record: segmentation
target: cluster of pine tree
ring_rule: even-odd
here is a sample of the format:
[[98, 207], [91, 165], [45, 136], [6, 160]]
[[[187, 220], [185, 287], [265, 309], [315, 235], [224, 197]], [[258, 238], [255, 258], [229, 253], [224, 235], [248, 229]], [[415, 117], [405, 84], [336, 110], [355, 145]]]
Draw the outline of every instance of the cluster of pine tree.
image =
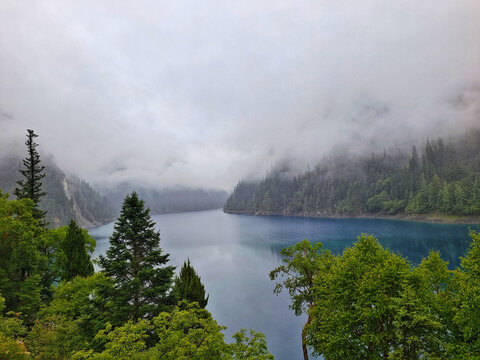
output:
[[373, 154], [368, 158], [334, 157], [319, 164], [313, 169], [292, 178], [283, 176], [275, 170], [259, 183], [239, 182], [223, 209], [228, 212], [270, 213], [299, 215], [376, 214], [425, 214], [436, 213], [450, 215], [480, 215], [480, 132], [472, 131], [460, 141], [451, 141], [447, 144], [444, 140], [427, 141], [421, 155], [414, 146], [410, 155], [397, 150], [379, 155]]
[[90, 255], [95, 247], [95, 240], [72, 220], [69, 226], [49, 229], [44, 219], [45, 213], [37, 208], [45, 194], [42, 190], [43, 166], [36, 150], [35, 133], [28, 129], [27, 142], [28, 154], [21, 172], [24, 178], [17, 182], [19, 186], [15, 192], [17, 200], [9, 200], [8, 194], [0, 193], [0, 359], [16, 360], [115, 359], [239, 359], [272, 359], [263, 334], [252, 331], [248, 334], [243, 329], [235, 334], [233, 344], [226, 343], [222, 332], [225, 328], [217, 324], [205, 307], [208, 301], [204, 286], [189, 260], [182, 268], [178, 277], [174, 278], [174, 267], [168, 264], [169, 255], [164, 253], [160, 246], [160, 235], [150, 217], [150, 211], [135, 192], [126, 197], [106, 254], [99, 259], [100, 271], [95, 274]]

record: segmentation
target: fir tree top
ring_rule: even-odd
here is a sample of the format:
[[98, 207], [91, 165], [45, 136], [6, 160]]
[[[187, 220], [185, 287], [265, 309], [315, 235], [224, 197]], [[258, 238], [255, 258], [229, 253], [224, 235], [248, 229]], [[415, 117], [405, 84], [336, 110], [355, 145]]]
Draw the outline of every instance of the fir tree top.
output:
[[38, 136], [33, 130], [29, 129], [27, 131], [27, 139], [25, 143], [27, 147], [27, 156], [23, 161], [24, 169], [19, 171], [25, 179], [19, 180], [17, 181], [18, 187], [14, 189], [14, 194], [17, 199], [30, 198], [34, 203], [33, 216], [37, 219], [43, 219], [46, 213], [38, 208], [39, 203], [42, 197], [46, 195], [46, 193], [42, 191], [42, 184], [41, 179], [46, 176], [43, 172], [45, 167], [40, 165], [41, 162], [40, 157], [36, 149], [38, 145], [34, 140]]

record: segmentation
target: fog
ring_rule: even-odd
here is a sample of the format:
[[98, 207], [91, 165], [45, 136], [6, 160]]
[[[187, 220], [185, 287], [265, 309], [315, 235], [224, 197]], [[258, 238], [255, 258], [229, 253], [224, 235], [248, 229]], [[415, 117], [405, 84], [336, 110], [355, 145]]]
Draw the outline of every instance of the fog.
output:
[[430, 138], [461, 133], [480, 125], [480, 3], [476, 0], [394, 0], [227, 1], [37, 1], [1, 0], [0, 5], [0, 155], [13, 151], [23, 151], [26, 128], [33, 128], [39, 135], [40, 150], [52, 155], [60, 167], [95, 183], [141, 182], [161, 187], [176, 185], [231, 190], [238, 180], [262, 175], [276, 163], [287, 159], [300, 169], [339, 149], [356, 153], [415, 143]]

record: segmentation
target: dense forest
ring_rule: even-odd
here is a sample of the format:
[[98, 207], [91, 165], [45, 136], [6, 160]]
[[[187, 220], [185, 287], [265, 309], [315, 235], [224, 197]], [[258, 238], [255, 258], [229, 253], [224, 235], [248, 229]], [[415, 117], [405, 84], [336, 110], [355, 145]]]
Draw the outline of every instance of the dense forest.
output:
[[335, 155], [322, 161], [312, 169], [293, 177], [287, 176], [281, 170], [273, 170], [260, 182], [243, 181], [238, 184], [224, 206], [225, 212], [241, 212], [263, 214], [285, 214], [315, 216], [381, 214], [387, 215], [404, 214], [438, 214], [462, 216], [480, 215], [480, 132], [473, 130], [460, 139], [450, 139], [448, 142], [440, 138], [432, 141], [428, 140], [420, 151], [414, 145], [409, 153], [396, 149], [372, 154], [366, 157], [358, 156]]

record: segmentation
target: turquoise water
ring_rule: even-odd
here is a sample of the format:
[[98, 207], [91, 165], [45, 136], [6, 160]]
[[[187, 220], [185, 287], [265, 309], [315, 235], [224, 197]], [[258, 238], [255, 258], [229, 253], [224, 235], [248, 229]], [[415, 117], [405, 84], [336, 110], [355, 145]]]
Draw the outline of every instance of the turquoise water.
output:
[[[210, 296], [207, 308], [220, 324], [227, 326], [225, 333], [227, 340], [240, 328], [251, 328], [266, 334], [270, 350], [278, 360], [302, 360], [300, 336], [305, 317], [297, 317], [288, 309], [289, 301], [287, 293], [277, 296], [272, 293], [274, 286], [267, 274], [280, 263], [279, 253], [281, 248], [305, 239], [321, 242], [335, 253], [341, 252], [344, 247], [351, 245], [362, 232], [375, 235], [384, 246], [407, 257], [415, 265], [431, 250], [439, 250], [443, 258], [449, 261], [451, 269], [459, 266], [459, 257], [464, 255], [469, 246], [468, 228], [479, 229], [479, 226], [429, 224], [379, 219], [331, 219], [236, 215], [226, 214], [219, 210], [157, 215], [152, 217], [161, 233], [161, 247], [170, 254], [170, 262], [179, 268], [188, 257], [201, 277]], [[109, 245], [108, 238], [113, 230], [113, 223], [90, 230], [90, 234], [97, 240], [97, 248], [94, 256], [105, 252]]]

